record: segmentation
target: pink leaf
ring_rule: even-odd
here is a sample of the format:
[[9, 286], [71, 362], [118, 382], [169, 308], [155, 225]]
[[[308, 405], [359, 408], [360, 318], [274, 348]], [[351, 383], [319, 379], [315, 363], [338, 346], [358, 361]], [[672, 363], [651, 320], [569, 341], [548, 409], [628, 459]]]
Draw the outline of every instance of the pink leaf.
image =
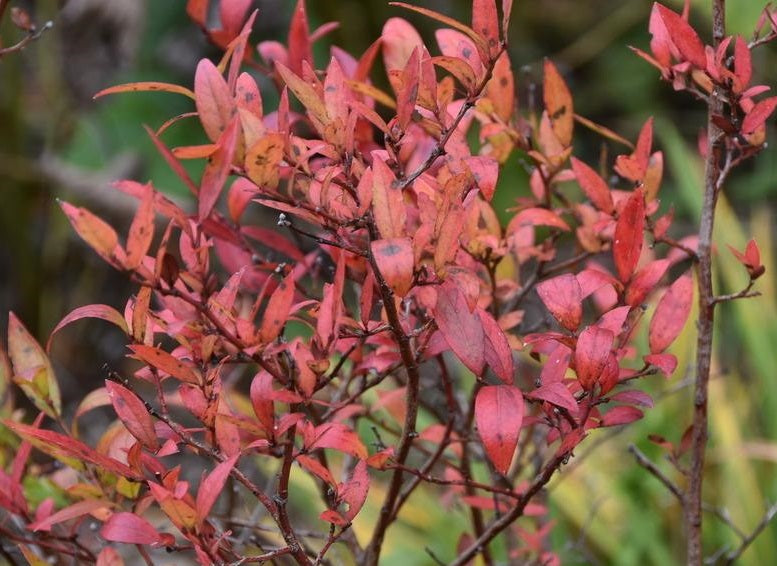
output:
[[120, 384], [110, 380], [105, 380], [105, 386], [115, 411], [122, 422], [130, 433], [144, 445], [153, 450], [158, 449], [160, 445], [155, 430], [153, 418], [149, 413], [144, 404], [135, 394]]
[[495, 0], [473, 0], [472, 7], [472, 26], [476, 33], [482, 36], [486, 42], [489, 48], [489, 54], [493, 56], [498, 50], [500, 39], [499, 28], [499, 24]]
[[735, 75], [739, 81], [738, 89], [740, 92], [746, 89], [750, 82], [752, 75], [752, 65], [751, 54], [746, 42], [741, 36], [737, 36], [735, 44], [734, 67]]
[[564, 383], [560, 381], [555, 381], [543, 385], [537, 389], [527, 394], [526, 396], [533, 399], [540, 399], [567, 410], [573, 415], [577, 414], [578, 406], [575, 398]]
[[412, 287], [414, 267], [414, 257], [411, 238], [388, 238], [371, 242], [371, 251], [381, 275], [394, 293], [403, 298]]
[[777, 107], [777, 95], [760, 101], [754, 105], [746, 115], [742, 122], [741, 132], [746, 135], [754, 133], [757, 129], [761, 127], [771, 115]]
[[647, 393], [637, 390], [625, 390], [611, 396], [611, 400], [614, 401], [635, 405], [641, 405], [648, 408], [652, 408], [654, 405], [652, 398]]
[[51, 332], [46, 347], [49, 350], [54, 335], [64, 327], [73, 322], [86, 318], [98, 318], [112, 323], [117, 326], [127, 335], [129, 331], [125, 319], [120, 313], [110, 306], [101, 304], [93, 304], [76, 308], [63, 318]]
[[276, 339], [279, 335], [288, 318], [294, 297], [295, 291], [295, 287], [294, 272], [292, 271], [280, 282], [270, 298], [264, 312], [261, 327], [259, 331], [259, 337], [261, 342], [268, 343]]
[[363, 460], [357, 461], [357, 463], [351, 476], [348, 481], [341, 485], [338, 490], [338, 499], [348, 504], [348, 509], [345, 513], [345, 519], [350, 522], [358, 513], [366, 500], [370, 484], [370, 480], [367, 468], [367, 463]]
[[143, 195], [141, 199], [140, 204], [131, 224], [127, 241], [127, 256], [125, 264], [126, 268], [132, 270], [138, 267], [148, 251], [152, 241], [154, 232], [154, 191], [150, 184], [143, 185]]
[[238, 119], [233, 119], [228, 124], [218, 139], [216, 150], [210, 157], [203, 173], [199, 194], [199, 205], [198, 209], [200, 222], [209, 216], [220, 195], [230, 173], [237, 142], [238, 127], [239, 123]]
[[156, 368], [184, 382], [196, 385], [200, 385], [200, 379], [193, 366], [188, 363], [178, 359], [167, 352], [156, 347], [137, 344], [128, 346], [135, 356], [147, 364]]
[[381, 38], [384, 63], [387, 71], [400, 70], [405, 67], [411, 54], [416, 47], [420, 49], [423, 45], [423, 41], [415, 28], [404, 19], [395, 17], [387, 20], [383, 27]]
[[670, 377], [674, 372], [678, 362], [676, 356], [666, 353], [656, 354], [645, 355], [643, 358], [645, 362], [658, 368], [663, 373], [665, 377]]
[[619, 406], [611, 409], [601, 418], [601, 426], [606, 427], [622, 425], [630, 423], [641, 419], [644, 415], [642, 411], [632, 406]]
[[524, 413], [524, 403], [522, 393], [517, 387], [509, 385], [483, 386], [478, 392], [475, 402], [475, 418], [479, 434], [489, 458], [498, 472], [506, 474], [509, 468], [517, 445]]
[[438, 287], [436, 304], [434, 308], [434, 317], [438, 328], [453, 351], [466, 367], [478, 376], [482, 373], [485, 361], [484, 354], [484, 336], [483, 325], [476, 313], [470, 312], [465, 296], [456, 284], [449, 280]]
[[566, 231], [570, 230], [568, 224], [553, 211], [541, 208], [529, 208], [521, 211], [516, 215], [511, 223], [515, 223], [517, 227], [528, 226], [540, 226], [538, 225], [553, 227]]
[[108, 508], [114, 505], [112, 502], [106, 500], [88, 499], [70, 505], [57, 512], [50, 515], [43, 519], [30, 524], [28, 528], [33, 531], [50, 531], [52, 526], [71, 519], [77, 518], [94, 511], [98, 509]]
[[289, 66], [293, 72], [299, 75], [302, 74], [303, 65], [302, 64], [304, 60], [312, 65], [313, 60], [309, 30], [304, 0], [298, 0], [291, 22], [288, 37], [288, 56]]
[[513, 363], [512, 352], [506, 336], [498, 324], [491, 315], [482, 309], [477, 308], [476, 312], [480, 319], [484, 334], [484, 354], [485, 360], [500, 380], [507, 384], [512, 384], [514, 368]]
[[227, 480], [239, 457], [238, 453], [218, 464], [206, 478], [201, 483], [198, 490], [196, 500], [197, 521], [200, 523], [207, 518], [212, 508], [222, 491]]
[[632, 280], [627, 287], [625, 297], [625, 302], [632, 307], [636, 306], [643, 302], [644, 300], [662, 278], [669, 266], [669, 260], [661, 259], [650, 263], [637, 272]]
[[119, 512], [111, 515], [101, 528], [100, 534], [104, 539], [109, 541], [144, 545], [160, 543], [164, 539], [151, 523], [136, 514], [127, 512]]
[[205, 131], [211, 141], [217, 141], [232, 120], [236, 113], [236, 105], [225, 80], [213, 63], [207, 59], [202, 59], [198, 64], [195, 74], [194, 85], [195, 100], [197, 111]]
[[334, 449], [354, 456], [361, 459], [367, 459], [367, 451], [364, 445], [354, 431], [342, 423], [326, 423], [315, 428], [315, 438], [307, 449], [325, 448]]
[[572, 167], [579, 184], [586, 195], [598, 209], [608, 214], [614, 213], [614, 206], [610, 190], [607, 184], [596, 171], [583, 162], [571, 156]]
[[613, 345], [614, 335], [612, 331], [595, 326], [589, 326], [579, 335], [575, 351], [575, 369], [582, 387], [588, 390], [592, 389], [604, 371]]
[[537, 285], [537, 292], [544, 304], [561, 325], [572, 332], [578, 328], [582, 318], [582, 294], [580, 286], [576, 277], [570, 274], [564, 274], [551, 279], [544, 281]]
[[663, 352], [676, 338], [682, 330], [690, 313], [693, 296], [693, 279], [687, 274], [680, 277], [669, 287], [660, 300], [652, 317], [649, 328], [649, 343], [651, 353], [655, 354]]

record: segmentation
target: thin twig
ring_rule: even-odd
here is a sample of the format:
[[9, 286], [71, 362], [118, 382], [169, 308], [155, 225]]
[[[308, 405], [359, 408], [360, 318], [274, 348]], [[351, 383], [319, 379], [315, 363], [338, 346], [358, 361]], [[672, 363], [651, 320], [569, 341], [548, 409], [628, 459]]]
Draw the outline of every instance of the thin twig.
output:
[[764, 530], [777, 515], [777, 502], [774, 502], [768, 509], [754, 529], [749, 535], [744, 538], [738, 547], [727, 554], [724, 566], [727, 566], [734, 563]]

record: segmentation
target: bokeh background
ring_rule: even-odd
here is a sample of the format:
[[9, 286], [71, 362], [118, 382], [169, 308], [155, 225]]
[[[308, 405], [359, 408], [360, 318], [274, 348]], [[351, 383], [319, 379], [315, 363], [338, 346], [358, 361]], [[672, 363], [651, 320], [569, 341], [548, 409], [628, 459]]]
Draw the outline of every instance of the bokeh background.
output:
[[[55, 28], [21, 53], [0, 59], [0, 314], [13, 309], [43, 341], [60, 318], [78, 305], [103, 302], [121, 309], [132, 287], [77, 240], [56, 203], [58, 197], [94, 210], [126, 230], [133, 206], [110, 189], [109, 182], [116, 178], [152, 179], [156, 187], [183, 201], [187, 193], [155, 151], [141, 125], [160, 126], [167, 118], [193, 109], [188, 99], [164, 93], [126, 94], [93, 101], [91, 96], [104, 86], [136, 80], [157, 80], [190, 85], [198, 59], [219, 54], [185, 15], [185, 1], [95, 0], [40, 0], [14, 3], [28, 8], [39, 23], [52, 19]], [[764, 296], [723, 306], [718, 314], [711, 400], [711, 436], [706, 493], [708, 504], [725, 509], [737, 526], [748, 533], [777, 495], [777, 290], [775, 285], [777, 178], [777, 150], [769, 146], [760, 157], [737, 170], [721, 198], [716, 231], [718, 288], [723, 292], [740, 290], [747, 278], [724, 244], [741, 249], [752, 234], [757, 238], [768, 270], [757, 286]], [[695, 229], [701, 197], [702, 164], [695, 147], [698, 133], [705, 120], [704, 108], [659, 80], [656, 72], [628, 49], [628, 45], [647, 46], [650, 0], [546, 0], [515, 3], [509, 51], [518, 81], [522, 108], [531, 105], [544, 56], [553, 58], [573, 90], [577, 112], [632, 139], [648, 115], [656, 117], [656, 145], [665, 152], [665, 179], [661, 195], [663, 206], [676, 206], [678, 236]], [[568, 564], [667, 565], [681, 562], [683, 539], [679, 504], [655, 479], [636, 466], [626, 447], [636, 443], [677, 481], [681, 481], [646, 435], [656, 432], [676, 442], [689, 422], [694, 331], [691, 323], [673, 349], [681, 361], [674, 378], [643, 382], [658, 401], [645, 420], [622, 431], [595, 433], [551, 487], [549, 501], [556, 524], [552, 543]], [[312, 29], [331, 20], [342, 24], [315, 47], [318, 66], [324, 66], [331, 43], [358, 55], [377, 37], [386, 18], [405, 16], [433, 46], [435, 23], [377, 0], [307, 0]], [[389, 540], [385, 564], [428, 564], [431, 560], [420, 549], [428, 545], [441, 558], [449, 558], [463, 525], [460, 512], [450, 513], [431, 492], [415, 496]], [[103, 364], [121, 364], [123, 340], [100, 324], [80, 323], [59, 335], [53, 353], [66, 401], [78, 399], [105, 377]], [[286, 38], [293, 0], [255, 0], [259, 13], [253, 41]], [[728, 31], [749, 37], [765, 3], [760, 0], [728, 0]], [[505, 208], [528, 189], [525, 174], [518, 163], [508, 163], [500, 178], [500, 207]], [[745, 565], [777, 564], [777, 526], [769, 528], [740, 560]], [[710, 552], [739, 544], [736, 533], [710, 515], [706, 515], [705, 544]], [[753, 53], [758, 82], [777, 86], [777, 46], [766, 46]], [[203, 135], [195, 120], [183, 120], [164, 134], [169, 145], [198, 143]], [[469, 22], [470, 4], [464, 0], [432, 0], [421, 4]], [[692, 22], [705, 31], [711, 6], [707, 0], [692, 1]], [[595, 161], [601, 152], [601, 139], [582, 137], [588, 142], [575, 152]], [[5, 45], [20, 36], [6, 18], [0, 29]], [[354, 527], [364, 530], [374, 510], [366, 509]], [[265, 107], [274, 107], [274, 89], [265, 89]], [[376, 69], [375, 82], [387, 84]], [[769, 137], [777, 136], [773, 119]], [[679, 10], [682, 2], [666, 1]]]

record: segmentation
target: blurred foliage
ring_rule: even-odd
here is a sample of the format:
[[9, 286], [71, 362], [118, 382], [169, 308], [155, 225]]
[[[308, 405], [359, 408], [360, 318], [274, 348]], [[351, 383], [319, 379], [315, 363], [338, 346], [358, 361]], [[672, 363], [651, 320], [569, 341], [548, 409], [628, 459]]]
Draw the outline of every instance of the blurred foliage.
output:
[[[166, 93], [112, 96], [93, 103], [87, 94], [108, 85], [142, 79], [190, 84], [198, 58], [218, 55], [186, 17], [183, 2], [94, 2], [98, 11], [74, 23], [64, 21], [57, 0], [38, 0], [33, 13], [39, 21], [54, 20], [55, 30], [17, 55], [0, 60], [0, 191], [0, 312], [15, 310], [34, 334], [43, 338], [66, 312], [82, 304], [103, 302], [121, 308], [130, 286], [77, 242], [54, 200], [66, 197], [127, 225], [129, 217], [106, 185], [111, 178], [126, 176], [148, 181], [179, 199], [186, 192], [155, 151], [141, 124], [157, 128], [169, 117], [193, 110], [189, 101]], [[706, 490], [708, 504], [728, 509], [734, 523], [748, 533], [777, 494], [777, 389], [773, 378], [777, 360], [777, 304], [774, 205], [777, 201], [777, 157], [771, 149], [736, 172], [727, 186], [717, 220], [717, 279], [722, 292], [739, 290], [747, 278], [724, 244], [742, 249], [750, 235], [756, 235], [768, 270], [757, 286], [763, 297], [723, 306], [717, 318], [716, 367], [711, 393], [711, 443]], [[660, 81], [655, 71], [630, 52], [627, 45], [646, 46], [650, 0], [548, 0], [515, 3], [509, 52], [518, 78], [522, 110], [535, 108], [542, 58], [548, 56], [560, 67], [574, 94], [577, 112], [632, 139], [648, 115], [656, 116], [657, 145], [665, 152], [664, 206], [675, 205], [683, 234], [694, 230], [701, 197], [701, 165], [695, 141], [705, 119], [703, 107]], [[659, 449], [645, 439], [650, 432], [664, 434], [675, 442], [689, 422], [694, 332], [690, 324], [673, 349], [680, 359], [677, 375], [668, 382], [656, 377], [649, 388], [659, 402], [645, 420], [621, 433], [597, 432], [551, 486], [550, 503], [560, 526], [554, 532], [555, 546], [564, 550], [565, 564], [663, 565], [677, 563], [683, 551], [680, 506], [664, 487], [635, 464], [625, 447], [633, 441], [671, 475]], [[377, 0], [308, 0], [311, 28], [332, 20], [341, 25], [316, 45], [316, 59], [322, 67], [332, 43], [358, 55], [379, 36], [384, 21], [393, 16], [407, 17], [433, 46], [435, 24]], [[427, 546], [444, 560], [467, 523], [462, 509], [449, 510], [433, 492], [416, 494], [388, 539], [386, 564], [429, 564], [419, 549]], [[123, 344], [99, 325], [80, 324], [60, 337], [53, 356], [66, 370], [58, 372], [71, 399], [81, 397], [101, 376], [102, 363], [121, 364]], [[260, 0], [255, 38], [284, 40], [294, 1]], [[758, 0], [728, 0], [728, 31], [748, 36], [765, 3]], [[742, 565], [777, 564], [777, 527], [772, 527], [742, 556]], [[526, 174], [515, 159], [500, 174], [501, 206], [508, 207], [527, 187]], [[735, 533], [707, 514], [704, 543], [709, 551], [739, 543]], [[204, 137], [196, 120], [184, 119], [164, 133], [168, 145], [199, 143]], [[462, 0], [431, 0], [422, 4], [468, 22], [469, 3]], [[777, 68], [777, 49], [772, 45], [754, 52], [754, 68], [767, 71]], [[607, 149], [593, 133], [576, 153], [594, 162]], [[693, 0], [692, 18], [700, 31], [708, 28], [709, 1]], [[364, 532], [379, 510], [370, 503], [354, 525], [357, 535]], [[4, 38], [16, 32], [4, 21], [0, 33]], [[385, 87], [383, 69], [375, 69], [374, 80]], [[132, 58], [125, 50], [134, 43], [138, 47]], [[762, 81], [777, 85], [773, 72]], [[369, 501], [379, 501], [377, 485]], [[95, 43], [83, 43], [86, 30]], [[680, 8], [683, 1], [666, 2]]]

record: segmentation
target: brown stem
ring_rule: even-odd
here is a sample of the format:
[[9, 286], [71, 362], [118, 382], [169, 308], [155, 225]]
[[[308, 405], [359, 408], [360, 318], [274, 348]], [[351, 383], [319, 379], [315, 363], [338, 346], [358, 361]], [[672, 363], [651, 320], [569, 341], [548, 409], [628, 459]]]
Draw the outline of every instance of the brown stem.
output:
[[[720, 178], [720, 158], [724, 148], [721, 142], [722, 133], [712, 119], [723, 112], [722, 99], [714, 90], [708, 101], [708, 118], [707, 131], [708, 143], [705, 170], [705, 182], [697, 253], [698, 261], [696, 265], [697, 276], [699, 313], [696, 360], [696, 370], [691, 447], [691, 464], [684, 508], [686, 536], [686, 566], [701, 566], [703, 560], [702, 537], [702, 493], [704, 464], [708, 434], [708, 392], [712, 351], [714, 312], [714, 292], [712, 282], [712, 256], [711, 252], [715, 210]], [[713, 48], [717, 48], [725, 34], [725, 0], [713, 0]]]
[[[396, 462], [404, 464], [409, 454], [413, 440], [417, 434], [415, 428], [418, 411], [418, 396], [420, 381], [420, 372], [409, 336], [403, 330], [394, 299], [394, 295], [382, 275], [372, 254], [370, 252], [370, 262], [378, 284], [389, 324], [400, 351], [402, 362], [408, 377], [406, 393], [406, 416], [395, 457]], [[369, 544], [365, 550], [363, 564], [367, 566], [377, 566], [383, 541], [392, 519], [403, 482], [403, 473], [401, 469], [395, 469], [391, 478], [387, 494]], [[370, 227], [372, 240], [378, 237], [377, 230], [372, 221]]]
[[469, 562], [493, 539], [517, 519], [522, 516], [526, 506], [533, 498], [550, 480], [566, 459], [567, 453], [555, 456], [535, 479], [516, 504], [510, 511], [492, 522], [478, 538], [460, 553], [457, 557], [449, 566], [463, 566]]
[[287, 438], [287, 442], [284, 453], [279, 480], [276, 502], [277, 506], [277, 521], [284, 539], [290, 549], [290, 553], [298, 564], [302, 566], [312, 566], [313, 563], [307, 555], [303, 547], [298, 540], [290, 521], [287, 510], [289, 483], [291, 468], [294, 458], [294, 440], [296, 432], [296, 424], [288, 429]]

